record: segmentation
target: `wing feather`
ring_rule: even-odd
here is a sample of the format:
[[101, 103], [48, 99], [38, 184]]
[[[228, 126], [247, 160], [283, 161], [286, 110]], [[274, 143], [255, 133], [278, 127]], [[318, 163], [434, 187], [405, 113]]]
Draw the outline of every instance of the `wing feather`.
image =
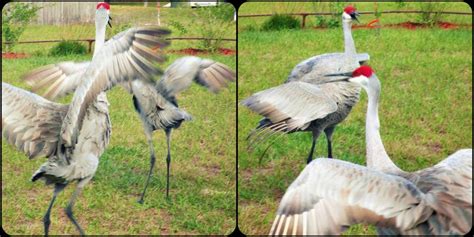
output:
[[235, 81], [235, 72], [227, 66], [221, 63], [208, 59], [202, 59], [198, 57], [190, 56], [183, 57], [176, 60], [166, 69], [162, 78], [158, 83], [158, 90], [165, 95], [165, 97], [173, 96], [187, 89], [191, 85], [193, 81], [215, 93], [228, 86], [229, 83]]
[[291, 82], [259, 92], [244, 100], [242, 103], [253, 111], [271, 120], [273, 124], [285, 121], [288, 131], [299, 129], [303, 129], [307, 127], [311, 121], [321, 118], [337, 110], [337, 104], [321, 90], [318, 86], [303, 82]]
[[91, 63], [89, 61], [83, 62], [77, 62], [67, 61], [59, 63], [43, 66], [30, 72], [22, 77], [28, 85], [32, 86], [32, 91], [37, 92], [43, 89], [47, 89], [43, 96], [49, 99], [56, 99], [73, 92], [81, 82], [81, 77]]
[[472, 227], [472, 149], [463, 149], [456, 152], [434, 166], [414, 173], [415, 180], [419, 188], [425, 192], [433, 193], [435, 202], [433, 205], [436, 211], [440, 214], [437, 221], [443, 224], [445, 229], [454, 230], [460, 233], [467, 233]]
[[35, 94], [2, 82], [2, 135], [9, 143], [15, 146], [21, 151], [28, 155], [30, 159], [40, 156], [44, 156], [48, 157], [54, 155], [59, 137], [62, 121], [67, 112], [68, 106], [51, 102]]
[[[156, 27], [142, 27], [140, 28], [133, 28], [120, 33], [115, 36], [104, 44], [103, 48], [94, 56], [91, 63], [83, 75], [80, 84], [77, 88], [65, 119], [61, 128], [61, 142], [66, 147], [72, 147], [77, 143], [78, 132], [81, 128], [83, 118], [87, 109], [100, 93], [109, 89], [118, 83], [133, 80], [138, 78], [145, 80], [152, 81], [153, 76], [158, 74], [159, 72], [152, 63], [139, 53], [137, 49], [143, 53], [139, 48], [146, 47], [165, 46], [169, 44], [162, 38], [170, 32]], [[153, 36], [156, 40], [154, 42], [146, 41], [142, 41], [139, 43], [135, 40], [137, 34], [141, 34]], [[162, 62], [165, 57], [153, 57], [157, 62]], [[130, 66], [122, 68], [118, 64], [126, 64]]]
[[[320, 158], [310, 163], [290, 186], [283, 197], [278, 208], [276, 222], [272, 226], [284, 226], [293, 218], [298, 222], [288, 226], [297, 228], [297, 230], [288, 229], [289, 233], [301, 234], [305, 231], [309, 234], [339, 234], [346, 228], [353, 224], [360, 223], [368, 223], [383, 226], [394, 227], [407, 230], [428, 219], [433, 210], [428, 204], [429, 196], [424, 194], [409, 181], [400, 177], [386, 174], [344, 161]], [[272, 234], [283, 234], [277, 229]]]

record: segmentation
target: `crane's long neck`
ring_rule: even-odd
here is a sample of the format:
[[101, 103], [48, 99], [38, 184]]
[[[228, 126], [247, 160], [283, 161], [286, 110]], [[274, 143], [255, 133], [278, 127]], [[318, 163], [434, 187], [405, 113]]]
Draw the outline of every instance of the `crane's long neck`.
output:
[[[102, 48], [105, 43], [106, 25], [106, 23], [99, 21], [96, 20], [96, 26], [95, 45], [93, 57], [94, 58]], [[98, 96], [95, 103], [97, 103], [97, 101], [104, 102], [108, 107], [108, 101], [106, 95], [106, 94], [103, 90]]]
[[351, 31], [352, 25], [352, 21], [350, 20], [343, 19], [342, 21], [343, 26], [344, 40], [345, 49], [344, 50], [346, 54], [356, 55], [356, 51], [354, 41], [352, 37], [352, 29]]
[[389, 157], [384, 147], [380, 134], [379, 130], [380, 126], [378, 114], [378, 106], [380, 91], [380, 85], [377, 79], [377, 83], [369, 85], [368, 94], [368, 106], [366, 118], [366, 143], [367, 163], [367, 167], [372, 168], [383, 171], [396, 172], [402, 172], [392, 161]]
[[95, 45], [93, 58], [98, 53], [103, 46], [105, 42], [106, 24], [101, 24], [103, 23], [96, 22], [96, 26]]

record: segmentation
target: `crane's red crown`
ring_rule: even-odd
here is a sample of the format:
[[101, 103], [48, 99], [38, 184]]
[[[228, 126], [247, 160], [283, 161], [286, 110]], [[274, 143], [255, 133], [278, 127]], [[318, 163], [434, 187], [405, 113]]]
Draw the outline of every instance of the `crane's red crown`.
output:
[[110, 10], [110, 6], [109, 4], [105, 2], [100, 2], [102, 3], [98, 3], [96, 7], [96, 9], [99, 9], [101, 7], [105, 8], [106, 10]]
[[368, 78], [371, 77], [374, 72], [372, 68], [368, 66], [364, 65], [360, 67], [353, 71], [352, 75], [353, 77], [357, 77], [362, 75]]
[[351, 14], [355, 12], [356, 10], [356, 8], [351, 5], [348, 6], [344, 8], [344, 12], [348, 13], [346, 14]]

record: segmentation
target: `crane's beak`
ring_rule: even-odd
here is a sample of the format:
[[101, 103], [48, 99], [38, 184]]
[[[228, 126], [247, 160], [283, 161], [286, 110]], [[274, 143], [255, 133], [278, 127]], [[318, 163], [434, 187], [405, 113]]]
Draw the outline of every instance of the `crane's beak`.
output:
[[357, 21], [359, 24], [360, 22], [358, 18], [359, 15], [360, 17], [360, 14], [356, 11], [354, 11], [354, 12], [350, 14], [350, 15], [352, 19]]
[[336, 82], [343, 81], [348, 82], [351, 77], [352, 79], [352, 72], [345, 72], [347, 73], [343, 73], [327, 74], [323, 76], [332, 77], [343, 77], [340, 79], [330, 81], [332, 82]]
[[109, 15], [108, 25], [112, 28], [111, 21], [112, 19]]

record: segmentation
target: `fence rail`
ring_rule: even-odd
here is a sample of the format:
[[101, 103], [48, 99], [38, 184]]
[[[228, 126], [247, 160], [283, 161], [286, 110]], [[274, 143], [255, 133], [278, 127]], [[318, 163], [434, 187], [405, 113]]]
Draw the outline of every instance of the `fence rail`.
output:
[[[166, 38], [166, 40], [215, 40], [228, 41], [232, 41], [236, 42], [236, 39], [228, 38], [224, 38], [220, 39], [216, 38], [194, 37], [168, 37], [170, 38]], [[48, 43], [61, 42], [65, 40], [60, 40], [54, 39], [56, 40], [47, 40], [27, 41], [22, 41], [16, 42], [17, 44], [21, 44]], [[77, 39], [73, 40], [67, 40], [67, 41], [88, 42], [88, 51], [90, 54], [92, 47], [92, 43], [96, 40], [94, 39]], [[2, 42], [2, 44], [13, 44], [13, 42]]]
[[[395, 14], [416, 13], [425, 13], [444, 14], [465, 15], [471, 15], [472, 17], [472, 12], [468, 12], [446, 11], [437, 11], [429, 12], [431, 11], [411, 10], [389, 10], [385, 11], [381, 11], [377, 13], [386, 14]], [[330, 15], [334, 15], [334, 13], [326, 12], [304, 12], [300, 13], [285, 13], [282, 15], [302, 16], [302, 28], [306, 27], [305, 26], [306, 18], [308, 16], [317, 16]], [[265, 17], [272, 16], [275, 14], [271, 13], [267, 13], [269, 14], [250, 14], [238, 15], [238, 17]], [[359, 12], [359, 14], [374, 14], [377, 12], [373, 11], [361, 11], [363, 12]]]

